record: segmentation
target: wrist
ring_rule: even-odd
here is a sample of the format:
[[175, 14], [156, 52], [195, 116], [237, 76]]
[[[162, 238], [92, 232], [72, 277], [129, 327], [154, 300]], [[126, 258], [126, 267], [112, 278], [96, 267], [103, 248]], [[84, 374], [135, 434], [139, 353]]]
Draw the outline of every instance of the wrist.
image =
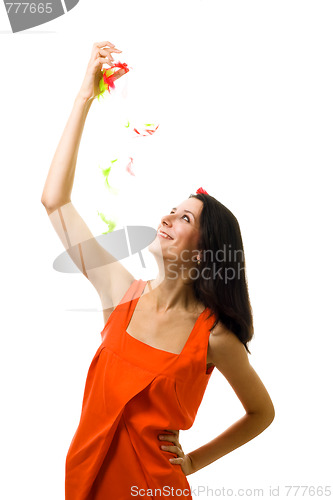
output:
[[192, 474], [196, 472], [197, 472], [197, 471], [194, 464], [193, 460], [190, 453], [187, 453], [187, 455], [190, 461], [191, 466], [191, 470], [190, 474]]
[[79, 92], [76, 97], [75, 99], [75, 103], [82, 106], [90, 106], [92, 103], [94, 98], [92, 97], [88, 97], [83, 94], [82, 94]]

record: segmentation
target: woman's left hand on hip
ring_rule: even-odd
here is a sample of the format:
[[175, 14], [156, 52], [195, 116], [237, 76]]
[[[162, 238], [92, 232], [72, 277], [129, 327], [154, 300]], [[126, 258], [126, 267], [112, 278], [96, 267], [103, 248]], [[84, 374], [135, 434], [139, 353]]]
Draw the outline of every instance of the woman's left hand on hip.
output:
[[168, 451], [177, 455], [177, 457], [171, 458], [169, 459], [172, 464], [176, 465], [180, 465], [183, 472], [186, 476], [191, 474], [194, 472], [191, 459], [189, 455], [185, 455], [179, 442], [179, 430], [172, 430], [166, 429], [167, 432], [171, 432], [174, 434], [161, 434], [157, 437], [162, 441], [168, 441], [172, 443], [172, 445], [166, 445], [162, 444], [160, 448], [164, 451]]

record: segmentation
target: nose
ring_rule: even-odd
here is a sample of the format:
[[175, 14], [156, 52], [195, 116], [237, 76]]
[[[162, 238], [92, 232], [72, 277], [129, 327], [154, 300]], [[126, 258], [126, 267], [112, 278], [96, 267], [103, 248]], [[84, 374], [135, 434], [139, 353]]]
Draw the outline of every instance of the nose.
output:
[[167, 214], [169, 215], [166, 215], [161, 218], [161, 223], [163, 227], [163, 225], [172, 226], [172, 218], [171, 220], [172, 214]]

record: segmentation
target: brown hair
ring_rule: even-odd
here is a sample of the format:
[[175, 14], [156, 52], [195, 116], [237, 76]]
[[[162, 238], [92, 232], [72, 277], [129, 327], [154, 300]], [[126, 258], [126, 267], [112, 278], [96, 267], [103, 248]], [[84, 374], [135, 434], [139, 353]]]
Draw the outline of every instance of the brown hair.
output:
[[[254, 335], [252, 309], [249, 298], [243, 244], [239, 225], [237, 219], [230, 210], [212, 196], [204, 193], [190, 194], [189, 198], [194, 197], [202, 201], [203, 205], [200, 217], [200, 231], [199, 248], [203, 254], [198, 268], [200, 272], [199, 277], [193, 280], [194, 291], [197, 298], [212, 310], [217, 318], [211, 330], [215, 327], [218, 321], [222, 323], [237, 336], [244, 345], [247, 352], [251, 354], [247, 345]], [[221, 262], [220, 256], [224, 256]]]

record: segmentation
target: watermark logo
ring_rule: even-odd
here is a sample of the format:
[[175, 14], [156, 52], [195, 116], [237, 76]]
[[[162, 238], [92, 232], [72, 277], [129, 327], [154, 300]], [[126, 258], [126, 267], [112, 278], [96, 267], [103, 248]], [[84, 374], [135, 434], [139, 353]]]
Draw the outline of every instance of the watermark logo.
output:
[[[125, 226], [124, 228], [105, 234], [100, 235], [94, 238], [104, 249], [110, 252], [110, 262], [105, 261], [94, 264], [94, 267], [100, 267], [113, 262], [115, 260], [119, 261], [128, 257], [138, 254], [142, 267], [146, 267], [142, 254], [142, 250], [146, 248], [156, 237], [156, 229], [148, 226]], [[79, 273], [81, 271], [72, 260], [67, 250], [57, 257], [53, 263], [53, 267], [56, 271], [66, 273]], [[84, 255], [89, 253], [89, 239], [71, 247], [72, 252], [76, 250]]]
[[[121, 229], [97, 236], [91, 240], [81, 241], [74, 245], [68, 240], [68, 248], [53, 261], [53, 268], [57, 271], [65, 273], [77, 273], [104, 266], [137, 254], [140, 258], [141, 266], [146, 267], [141, 251], [156, 240], [157, 230], [148, 226], [126, 226]], [[171, 245], [167, 248], [168, 272], [168, 279], [188, 278], [195, 280], [200, 277], [205, 280], [222, 280], [227, 284], [230, 280], [241, 279], [242, 274], [245, 270], [243, 251], [233, 251], [225, 245], [216, 251], [206, 250], [201, 252], [201, 266], [199, 266], [195, 251], [192, 256], [190, 250], [184, 249], [179, 252]], [[110, 257], [97, 262], [94, 256], [95, 247], [93, 243], [95, 240], [108, 252]], [[81, 255], [81, 268], [78, 268], [72, 258], [76, 255]], [[162, 248], [159, 246], [159, 256], [162, 256]]]
[[[159, 274], [162, 279], [167, 275], [168, 280], [176, 280], [180, 278], [185, 281], [201, 279], [223, 281], [227, 286], [231, 281], [243, 279], [245, 270], [243, 251], [233, 251], [228, 244], [217, 250], [197, 250], [181, 249], [181, 244], [175, 245], [163, 245], [166, 240], [158, 238], [156, 229], [149, 226], [125, 226], [121, 229], [102, 234], [92, 238], [84, 239], [80, 238], [85, 232], [80, 233], [75, 224], [69, 220], [71, 213], [63, 209], [60, 218], [56, 217], [60, 210], [52, 212], [50, 216], [53, 224], [65, 247], [65, 251], [56, 257], [53, 263], [53, 270], [64, 273], [82, 273], [89, 279], [96, 279], [98, 267], [101, 276], [105, 273], [112, 273], [112, 265], [131, 256], [139, 256], [142, 269], [147, 267], [143, 258], [142, 251], [147, 248], [154, 256], [159, 268]], [[111, 303], [103, 303], [104, 309], [112, 307]], [[102, 251], [96, 244], [103, 248], [106, 252]], [[65, 223], [64, 215], [68, 222]], [[104, 297], [104, 301], [110, 298]]]
[[63, 15], [72, 9], [78, 4], [79, 0], [58, 0], [46, 1], [24, 2], [9, 2], [4, 0], [4, 4], [13, 33], [19, 32], [37, 26], [47, 23]]

